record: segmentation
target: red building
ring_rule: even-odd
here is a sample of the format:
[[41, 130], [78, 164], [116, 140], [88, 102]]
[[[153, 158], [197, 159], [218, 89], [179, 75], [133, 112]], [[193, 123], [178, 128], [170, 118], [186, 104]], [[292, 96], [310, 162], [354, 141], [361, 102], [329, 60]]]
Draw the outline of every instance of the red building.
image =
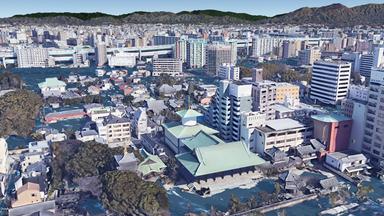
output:
[[336, 114], [329, 114], [325, 115], [316, 115], [312, 116], [314, 124], [314, 138], [326, 145], [326, 150], [330, 153], [338, 151], [343, 151], [348, 149], [349, 145], [349, 139], [350, 139], [353, 120], [350, 118], [342, 115]]

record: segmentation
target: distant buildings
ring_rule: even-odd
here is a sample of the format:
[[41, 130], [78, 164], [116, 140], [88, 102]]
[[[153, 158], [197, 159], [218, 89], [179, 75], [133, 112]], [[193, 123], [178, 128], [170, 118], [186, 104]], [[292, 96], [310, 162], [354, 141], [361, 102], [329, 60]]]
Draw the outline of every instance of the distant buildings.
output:
[[237, 48], [231, 44], [211, 44], [207, 46], [207, 71], [209, 74], [217, 76], [220, 67], [223, 63], [236, 64], [237, 54], [232, 50], [237, 49]]
[[101, 42], [99, 43], [97, 43], [95, 51], [96, 55], [97, 63], [98, 66], [102, 66], [106, 64], [108, 60], [107, 57], [107, 53], [106, 44]]
[[180, 59], [172, 58], [159, 58], [153, 60], [153, 69], [152, 76], [159, 76], [162, 74], [167, 74], [171, 76], [181, 76], [183, 73], [182, 61]]
[[202, 68], [206, 63], [206, 41], [202, 39], [190, 39], [187, 41], [186, 54], [187, 55], [186, 60], [187, 66], [190, 68]]
[[301, 49], [298, 53], [299, 57], [299, 65], [313, 65], [314, 62], [320, 60], [321, 58], [321, 53], [319, 48], [317, 47], [310, 47], [310, 48], [302, 50]]
[[220, 66], [218, 73], [219, 78], [227, 80], [239, 80], [240, 78], [240, 68], [235, 66], [236, 65], [227, 64], [229, 63], [225, 63]]
[[111, 67], [134, 67], [136, 64], [136, 55], [128, 53], [117, 53], [108, 57], [108, 65]]
[[328, 104], [332, 104], [334, 105], [347, 96], [349, 86], [350, 82], [351, 64], [349, 63], [337, 61], [337, 62], [318, 61], [314, 63], [312, 75], [311, 87], [311, 91], [310, 95], [311, 99], [316, 100]]
[[16, 53], [17, 57], [18, 67], [22, 68], [43, 67], [47, 67], [48, 65], [48, 58], [49, 60], [48, 54], [48, 50], [44, 48], [19, 48]]

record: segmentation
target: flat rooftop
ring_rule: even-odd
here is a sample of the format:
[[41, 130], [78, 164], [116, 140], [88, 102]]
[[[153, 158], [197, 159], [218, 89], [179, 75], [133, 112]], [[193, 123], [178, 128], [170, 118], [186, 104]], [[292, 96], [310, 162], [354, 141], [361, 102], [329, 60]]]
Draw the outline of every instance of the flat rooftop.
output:
[[352, 119], [346, 116], [339, 114], [334, 113], [332, 114], [328, 114], [316, 115], [312, 115], [311, 118], [318, 121], [330, 123], [334, 123], [344, 121], [352, 120]]
[[265, 125], [267, 126], [260, 128], [262, 131], [266, 132], [281, 131], [300, 128], [307, 126], [295, 120], [288, 118], [284, 118], [286, 119], [278, 119], [266, 121]]

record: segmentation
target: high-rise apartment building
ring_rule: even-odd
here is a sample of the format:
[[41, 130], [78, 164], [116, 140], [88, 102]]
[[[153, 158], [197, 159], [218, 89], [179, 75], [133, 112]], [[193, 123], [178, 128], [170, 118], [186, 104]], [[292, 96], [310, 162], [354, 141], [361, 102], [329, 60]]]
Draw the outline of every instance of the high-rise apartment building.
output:
[[384, 159], [384, 68], [374, 68], [372, 71], [370, 80], [369, 89], [369, 94], [367, 106], [366, 121], [365, 123], [364, 134], [362, 149], [363, 152], [368, 154], [372, 157], [370, 161], [377, 162]]
[[226, 140], [240, 140], [240, 133], [241, 125], [240, 117], [243, 112], [250, 112], [252, 109], [252, 85], [246, 84], [248, 85], [233, 83], [227, 80], [221, 80], [220, 83], [219, 87], [218, 87], [210, 108], [210, 119], [211, 123], [214, 127], [220, 131], [220, 135]]
[[19, 48], [16, 53], [17, 57], [18, 67], [22, 68], [41, 67], [47, 67], [48, 65], [48, 50], [44, 48]]
[[187, 49], [186, 53], [187, 57], [186, 59], [187, 65], [190, 68], [202, 68], [206, 63], [206, 41], [201, 39], [189, 39], [187, 42]]
[[234, 44], [212, 44], [207, 46], [207, 72], [212, 75], [218, 75], [218, 71], [220, 66], [224, 63], [236, 64], [237, 54], [238, 53], [232, 50], [236, 47], [232, 45]]
[[344, 62], [340, 61], [315, 61], [313, 68], [311, 84], [311, 91], [310, 95], [311, 99], [322, 102], [323, 103], [335, 105], [338, 102], [346, 97], [347, 95], [350, 82], [351, 67], [351, 63]]
[[171, 76], [181, 76], [182, 74], [182, 62], [180, 59], [172, 58], [159, 58], [153, 60], [153, 71], [152, 76], [159, 76], [162, 74], [167, 74]]
[[97, 42], [96, 51], [97, 65], [100, 66], [102, 66], [106, 64], [108, 60], [107, 57], [107, 53], [106, 44], [102, 42], [98, 43]]
[[276, 104], [276, 87], [275, 82], [268, 81], [265, 81], [261, 82], [255, 82], [252, 88], [253, 106], [253, 110], [266, 114], [266, 119], [269, 120], [275, 119], [275, 111], [272, 106]]
[[183, 39], [180, 39], [176, 41], [174, 49], [174, 57], [181, 60], [184, 64], [187, 60], [187, 40]]
[[164, 45], [175, 44], [179, 39], [180, 38], [175, 36], [161, 35], [156, 35], [154, 36], [153, 37], [153, 45]]

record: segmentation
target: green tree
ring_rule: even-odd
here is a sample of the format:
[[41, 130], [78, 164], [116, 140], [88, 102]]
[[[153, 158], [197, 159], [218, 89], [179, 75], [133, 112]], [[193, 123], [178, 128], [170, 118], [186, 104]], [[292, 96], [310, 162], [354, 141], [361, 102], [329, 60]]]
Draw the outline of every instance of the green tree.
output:
[[142, 181], [135, 173], [120, 171], [110, 171], [102, 175], [101, 180], [103, 187], [103, 191], [101, 196], [101, 200], [104, 206], [110, 210], [119, 214], [128, 215], [161, 215], [168, 210], [168, 201], [166, 193], [164, 189], [156, 184], [151, 182]]

